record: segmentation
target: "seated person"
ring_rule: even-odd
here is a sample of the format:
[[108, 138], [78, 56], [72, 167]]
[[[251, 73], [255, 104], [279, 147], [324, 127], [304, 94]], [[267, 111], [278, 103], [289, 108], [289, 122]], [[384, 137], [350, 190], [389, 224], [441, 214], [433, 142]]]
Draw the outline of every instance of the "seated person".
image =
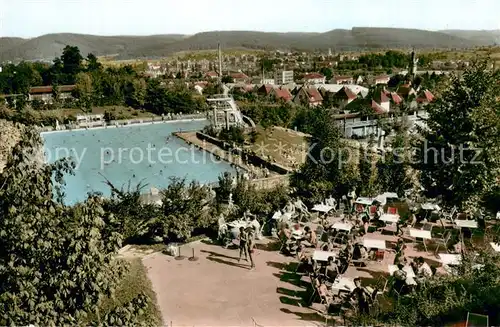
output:
[[417, 273], [415, 274], [419, 277], [431, 277], [433, 274], [432, 270], [428, 264], [424, 261], [423, 257], [418, 257], [416, 260]]
[[312, 272], [313, 270], [313, 261], [311, 256], [304, 245], [300, 245], [300, 248], [297, 256], [300, 263], [306, 272]]
[[393, 275], [394, 282], [393, 283], [393, 291], [398, 291], [396, 292], [401, 293], [402, 290], [406, 284], [407, 275], [406, 271], [402, 270], [404, 269], [404, 265], [400, 264], [397, 265], [398, 269], [398, 270], [395, 271]]
[[325, 268], [325, 276], [330, 283], [333, 283], [337, 277], [339, 273], [338, 266], [333, 257], [331, 255], [327, 260], [327, 264]]
[[327, 307], [333, 302], [333, 296], [329, 291], [324, 279], [322, 276], [319, 276], [317, 280], [317, 284], [318, 294], [321, 298], [325, 300]]
[[370, 219], [368, 215], [367, 214], [363, 214], [361, 217], [362, 224], [364, 233], [365, 235], [368, 234], [369, 224], [369, 219]]
[[303, 242], [306, 246], [311, 247], [316, 247], [318, 243], [317, 236], [315, 231], [311, 230], [309, 226], [307, 226], [304, 228], [305, 234], [305, 241]]
[[394, 260], [394, 264], [396, 265], [400, 264], [405, 265], [407, 264], [406, 251], [406, 244], [405, 244], [403, 239], [400, 238], [397, 243], [396, 248], [396, 255]]
[[281, 229], [278, 235], [279, 235], [279, 238], [283, 241], [287, 241], [291, 239], [292, 233], [288, 226], [285, 226], [285, 227]]

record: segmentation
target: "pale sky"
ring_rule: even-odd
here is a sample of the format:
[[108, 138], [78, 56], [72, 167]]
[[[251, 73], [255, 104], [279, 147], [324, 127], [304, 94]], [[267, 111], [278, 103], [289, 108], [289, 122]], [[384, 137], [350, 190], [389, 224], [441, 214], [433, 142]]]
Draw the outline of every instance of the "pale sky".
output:
[[292, 31], [305, 32], [323, 32], [337, 28], [349, 29], [354, 26], [361, 27], [392, 27], [415, 28], [432, 30], [447, 29], [500, 29], [500, 0], [305, 0], [131, 0], [0, 0], [0, 36], [34, 37], [49, 33], [76, 33], [105, 35], [193, 34], [197, 32], [219, 30], [250, 30], [284, 32]]

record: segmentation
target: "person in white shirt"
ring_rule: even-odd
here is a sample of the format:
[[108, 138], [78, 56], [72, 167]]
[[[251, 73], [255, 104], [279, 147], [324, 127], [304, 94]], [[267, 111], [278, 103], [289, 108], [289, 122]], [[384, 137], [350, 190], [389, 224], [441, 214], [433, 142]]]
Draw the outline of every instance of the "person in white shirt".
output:
[[424, 261], [423, 257], [419, 257], [416, 259], [417, 267], [417, 276], [422, 277], [431, 277], [433, 274], [432, 270], [428, 264]]

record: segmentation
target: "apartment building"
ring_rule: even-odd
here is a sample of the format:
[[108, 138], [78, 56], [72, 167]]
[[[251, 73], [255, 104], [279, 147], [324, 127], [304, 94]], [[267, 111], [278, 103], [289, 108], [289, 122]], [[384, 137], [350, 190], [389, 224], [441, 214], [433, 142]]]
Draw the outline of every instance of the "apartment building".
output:
[[287, 70], [289, 71], [282, 70], [275, 72], [275, 85], [282, 85], [292, 83], [294, 82], [294, 74], [293, 70]]

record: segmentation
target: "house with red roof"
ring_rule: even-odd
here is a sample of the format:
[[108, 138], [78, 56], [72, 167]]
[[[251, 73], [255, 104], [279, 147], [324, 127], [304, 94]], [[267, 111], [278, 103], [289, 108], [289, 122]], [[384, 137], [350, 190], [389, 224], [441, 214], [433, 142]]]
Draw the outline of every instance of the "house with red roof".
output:
[[377, 92], [373, 95], [371, 103], [371, 107], [376, 113], [380, 114], [384, 114], [389, 112], [390, 110], [390, 99], [383, 90], [379, 92]]
[[353, 101], [358, 98], [357, 94], [353, 92], [349, 87], [344, 86], [333, 96], [333, 100], [339, 108], [343, 108], [344, 107]]
[[373, 84], [377, 85], [379, 84], [383, 84], [385, 85], [389, 83], [390, 77], [391, 76], [385, 75], [381, 75], [379, 76], [375, 76], [373, 79]]
[[433, 100], [434, 102], [435, 96], [428, 90], [424, 90], [417, 96], [416, 101], [418, 104], [425, 105], [431, 103]]
[[334, 84], [341, 84], [339, 85], [346, 84], [354, 84], [354, 78], [350, 76], [346, 76], [336, 75], [329, 81], [329, 83]]
[[299, 104], [307, 104], [311, 107], [317, 106], [322, 104], [323, 98], [320, 93], [316, 88], [312, 87], [308, 87], [302, 86], [297, 92], [297, 93], [293, 99], [293, 102]]
[[270, 96], [274, 97], [277, 101], [284, 100], [282, 101], [288, 102], [292, 100], [293, 98], [293, 96], [287, 88], [273, 88], [270, 93]]
[[217, 76], [219, 76], [217, 72], [213, 71], [209, 71], [205, 73], [204, 77], [206, 78], [215, 79], [219, 77]]
[[326, 78], [325, 76], [319, 73], [308, 73], [310, 74], [306, 74], [303, 78], [304, 83], [310, 84], [325, 84]]
[[398, 105], [402, 103], [403, 101], [402, 97], [400, 96], [395, 92], [389, 92], [387, 95], [392, 103], [396, 105]]
[[410, 98], [412, 96], [416, 96], [417, 94], [416, 90], [409, 84], [402, 84], [404, 85], [400, 85], [397, 89], [396, 92], [401, 98], [406, 99]]
[[230, 73], [229, 75], [234, 81], [234, 83], [246, 83], [250, 81], [251, 79], [245, 74], [241, 72], [238, 72], [234, 73]]
[[257, 93], [260, 95], [266, 96], [270, 95], [270, 94], [274, 87], [272, 86], [274, 85], [267, 84], [263, 84], [260, 88], [259, 86]]

